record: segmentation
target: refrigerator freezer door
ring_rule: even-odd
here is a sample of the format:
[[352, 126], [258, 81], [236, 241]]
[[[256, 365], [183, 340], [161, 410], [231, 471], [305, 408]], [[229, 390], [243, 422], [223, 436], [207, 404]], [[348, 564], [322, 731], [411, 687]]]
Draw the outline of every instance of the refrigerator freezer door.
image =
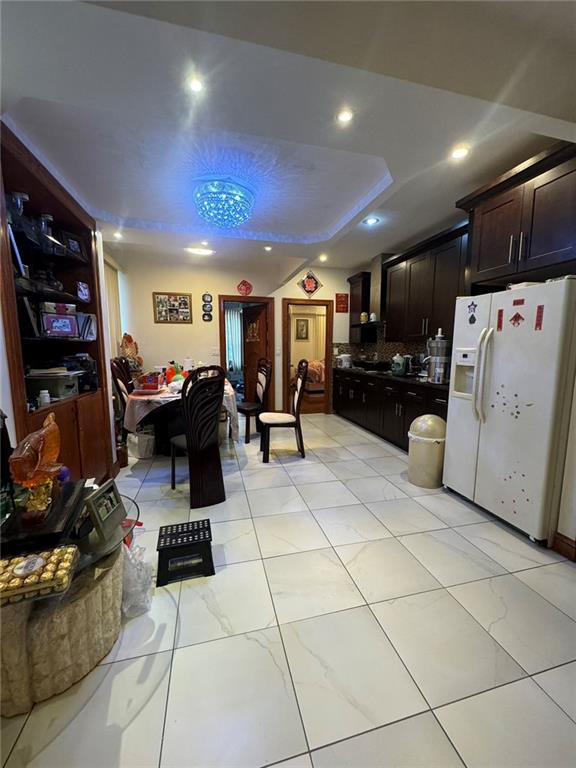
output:
[[492, 295], [458, 298], [456, 302], [454, 337], [452, 355], [444, 471], [443, 480], [444, 484], [468, 498], [472, 499], [474, 494], [480, 423], [474, 404], [474, 388], [479, 367], [479, 343], [489, 324]]
[[474, 501], [538, 540], [546, 540], [557, 515], [570, 411], [569, 391], [574, 382], [574, 334], [576, 295], [576, 280], [566, 280], [493, 294], [490, 325], [493, 332], [486, 342], [485, 374], [480, 382], [480, 410], [486, 415], [480, 433]]

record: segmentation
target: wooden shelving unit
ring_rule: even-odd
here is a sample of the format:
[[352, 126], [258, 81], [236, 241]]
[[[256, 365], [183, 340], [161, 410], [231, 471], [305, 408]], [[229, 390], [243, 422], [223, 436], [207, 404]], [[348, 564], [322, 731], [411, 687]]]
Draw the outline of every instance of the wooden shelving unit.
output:
[[[73, 478], [96, 476], [99, 480], [113, 474], [108, 392], [106, 373], [107, 362], [104, 351], [101, 294], [95, 243], [95, 222], [78, 203], [14, 135], [2, 124], [1, 129], [1, 151], [2, 177], [0, 207], [1, 294], [5, 341], [10, 377], [10, 387], [17, 439], [40, 427], [48, 412], [53, 409], [62, 435], [61, 460], [70, 468]], [[57, 363], [59, 359], [79, 353], [88, 353], [96, 363], [98, 381], [90, 390], [54, 403], [50, 406], [29, 413], [25, 375], [28, 367], [40, 368]], [[15, 236], [22, 261], [30, 268], [31, 280], [24, 279], [15, 268], [8, 232], [5, 193], [24, 192], [30, 197], [25, 206], [25, 214], [34, 219], [45, 213], [53, 216], [53, 231], [65, 231], [81, 241], [85, 252], [85, 259], [69, 253], [48, 254], [21, 235]], [[41, 301], [76, 304], [78, 311], [96, 315], [97, 337], [95, 341], [75, 338], [56, 338], [31, 335], [23, 310], [24, 297], [34, 307]], [[55, 278], [63, 284], [63, 290], [53, 289], [34, 281], [34, 273], [50, 265]], [[75, 293], [76, 281], [86, 282], [90, 288], [90, 301], [81, 301]]]

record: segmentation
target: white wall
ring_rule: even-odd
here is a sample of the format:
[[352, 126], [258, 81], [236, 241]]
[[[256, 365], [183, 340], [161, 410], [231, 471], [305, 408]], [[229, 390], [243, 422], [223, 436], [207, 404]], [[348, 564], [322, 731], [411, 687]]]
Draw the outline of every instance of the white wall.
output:
[[[297, 284], [306, 270], [270, 294], [275, 298], [275, 401], [277, 411], [282, 407], [282, 299], [306, 298], [304, 294]], [[315, 299], [330, 299], [335, 301], [335, 293], [348, 293], [350, 288], [346, 278], [350, 275], [350, 270], [314, 268], [314, 272], [322, 284], [322, 288], [312, 297], [311, 302]], [[334, 313], [333, 343], [349, 343], [349, 313]]]
[[[244, 278], [254, 285], [253, 295], [275, 297], [275, 388], [276, 408], [280, 409], [282, 401], [282, 298], [306, 298], [297, 284], [300, 274], [276, 290], [272, 278], [256, 272], [250, 273], [243, 269], [234, 270], [226, 267], [215, 268], [173, 264], [167, 265], [140, 258], [137, 253], [123, 256], [121, 264], [122, 272], [119, 277], [122, 330], [131, 334], [138, 343], [146, 367], [152, 367], [173, 359], [181, 359], [186, 356], [211, 364], [219, 363], [220, 357], [219, 345], [218, 294], [237, 295], [236, 285]], [[192, 293], [193, 324], [188, 325], [156, 324], [153, 320], [152, 292], [177, 292]], [[318, 268], [313, 270], [324, 286], [312, 298], [335, 300], [335, 293], [349, 293], [348, 270]], [[347, 313], [334, 313], [333, 343], [347, 343], [349, 336], [349, 317]], [[207, 324], [201, 320], [201, 295], [206, 292], [212, 294], [214, 301], [213, 321]]]
[[[201, 360], [206, 364], [220, 364], [219, 342], [218, 294], [238, 295], [236, 287], [243, 278], [248, 280], [254, 285], [253, 296], [267, 296], [273, 287], [271, 280], [263, 278], [257, 273], [250, 274], [245, 270], [225, 268], [213, 269], [180, 264], [165, 265], [139, 259], [137, 255], [122, 258], [122, 273], [119, 281], [122, 324], [122, 330], [131, 334], [138, 344], [146, 367], [163, 364], [172, 359], [180, 360], [188, 356], [197, 361]], [[153, 292], [179, 292], [192, 294], [192, 324], [156, 324], [153, 318]], [[202, 296], [205, 292], [213, 296], [213, 320], [209, 323], [202, 321]]]
[[16, 438], [11, 390], [10, 383], [10, 373], [8, 368], [8, 364], [5, 340], [3, 320], [2, 313], [0, 313], [0, 409], [6, 414], [7, 418], [6, 424], [12, 447], [16, 446]]

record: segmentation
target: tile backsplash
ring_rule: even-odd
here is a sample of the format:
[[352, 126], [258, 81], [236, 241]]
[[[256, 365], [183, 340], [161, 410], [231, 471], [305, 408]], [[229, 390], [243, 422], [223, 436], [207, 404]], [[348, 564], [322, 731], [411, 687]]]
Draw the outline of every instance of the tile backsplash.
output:
[[338, 354], [351, 354], [354, 359], [360, 359], [363, 355], [369, 360], [388, 361], [397, 353], [403, 355], [407, 354], [416, 355], [426, 353], [426, 345], [421, 342], [404, 343], [400, 342], [387, 342], [385, 339], [385, 327], [380, 327], [377, 331], [377, 339], [376, 343], [355, 344], [346, 344], [340, 343], [333, 345], [338, 347]]

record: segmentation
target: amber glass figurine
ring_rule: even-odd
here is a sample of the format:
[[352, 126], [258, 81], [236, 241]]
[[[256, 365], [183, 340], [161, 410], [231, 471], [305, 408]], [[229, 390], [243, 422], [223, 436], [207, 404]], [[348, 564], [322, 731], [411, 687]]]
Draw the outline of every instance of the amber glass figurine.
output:
[[22, 516], [23, 522], [32, 523], [42, 523], [47, 516], [53, 493], [53, 481], [63, 465], [58, 462], [60, 450], [60, 432], [53, 413], [49, 413], [43, 423], [42, 428], [28, 435], [19, 443], [9, 459], [11, 474], [14, 482], [28, 489], [28, 493], [24, 512]]

